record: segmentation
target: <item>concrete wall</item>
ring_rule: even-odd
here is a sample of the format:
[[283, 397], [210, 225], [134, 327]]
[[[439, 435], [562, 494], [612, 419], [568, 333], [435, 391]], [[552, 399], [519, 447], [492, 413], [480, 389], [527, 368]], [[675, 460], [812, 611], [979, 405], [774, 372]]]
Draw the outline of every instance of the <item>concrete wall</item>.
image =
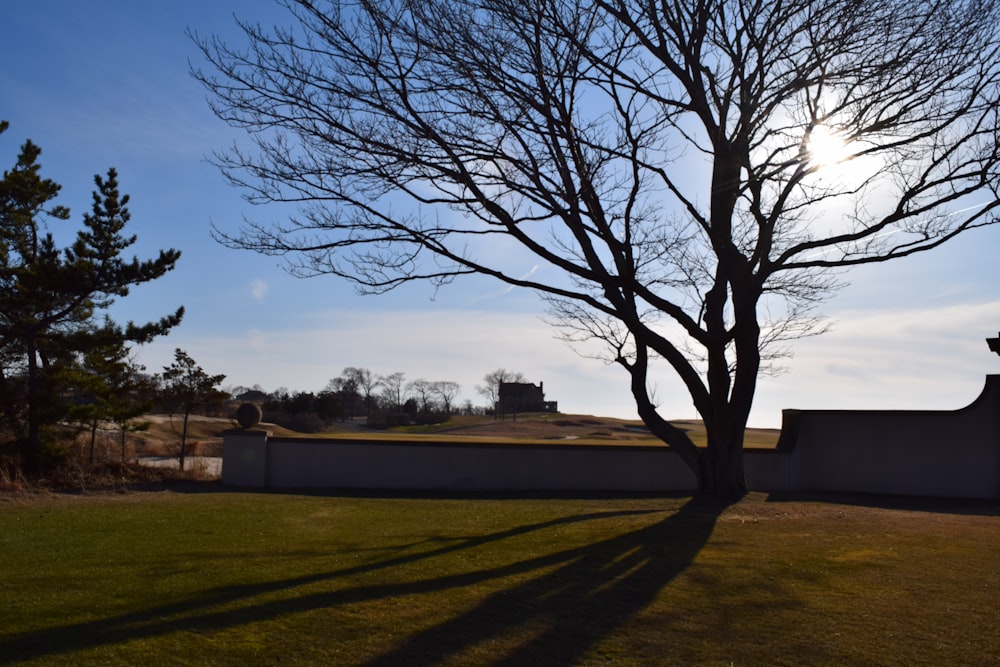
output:
[[269, 486], [268, 473], [269, 464], [268, 455], [270, 432], [260, 429], [228, 430], [223, 437], [223, 456], [222, 479], [223, 483], [247, 487], [262, 488]]
[[840, 491], [949, 497], [1000, 498], [1000, 376], [990, 375], [979, 397], [966, 408], [953, 411], [877, 411], [785, 410], [779, 448], [790, 454], [789, 475], [795, 489]]
[[[223, 483], [243, 486], [285, 488], [310, 487], [376, 489], [559, 491], [661, 491], [694, 490], [695, 478], [677, 455], [663, 447], [556, 445], [520, 445], [505, 443], [446, 444], [429, 442], [291, 438], [267, 438], [266, 466], [257, 449], [258, 440], [240, 437], [237, 431], [226, 434], [224, 445]], [[230, 457], [240, 461], [230, 469]]]
[[[264, 431], [231, 431], [224, 436], [223, 483], [248, 487], [499, 491], [588, 491], [685, 492], [695, 489], [695, 478], [676, 454], [661, 446], [520, 445], [505, 443], [446, 444], [430, 442], [287, 438], [274, 438]], [[956, 497], [1000, 498], [1000, 376], [988, 376], [985, 389], [973, 404], [958, 411], [786, 411], [778, 450], [746, 450], [745, 471], [749, 488], [760, 491], [813, 490]]]
[[[696, 482], [692, 473], [674, 452], [663, 446], [521, 445], [506, 443], [455, 444], [334, 439], [274, 438], [261, 431], [230, 431], [224, 437], [222, 481], [226, 484], [245, 487], [304, 488], [462, 490], [679, 492], [695, 490]], [[773, 450], [747, 450], [746, 471], [751, 488], [762, 490], [789, 489], [789, 457]]]

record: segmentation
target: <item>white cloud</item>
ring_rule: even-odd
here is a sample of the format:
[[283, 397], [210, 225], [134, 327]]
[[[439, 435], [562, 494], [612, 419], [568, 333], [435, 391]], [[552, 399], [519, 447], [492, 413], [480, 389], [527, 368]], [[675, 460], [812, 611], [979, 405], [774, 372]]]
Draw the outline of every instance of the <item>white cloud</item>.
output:
[[429, 310], [386, 312], [339, 310], [311, 314], [306, 325], [287, 329], [251, 329], [226, 336], [176, 333], [141, 350], [142, 361], [153, 371], [168, 363], [174, 347], [185, 349], [207, 372], [228, 374], [225, 384], [308, 391], [318, 391], [347, 366], [362, 366], [382, 374], [404, 372], [408, 381], [421, 377], [430, 380], [451, 380], [462, 384], [461, 399], [483, 404], [475, 389], [484, 375], [500, 367], [524, 373], [531, 382], [543, 382], [547, 399], [558, 401], [564, 411], [630, 417], [634, 415], [626, 374], [620, 369], [579, 355], [554, 337], [554, 330], [532, 314], [453, 310]]
[[251, 280], [249, 287], [249, 291], [252, 298], [258, 302], [263, 302], [267, 296], [269, 291], [268, 285], [264, 280], [258, 279]]
[[[544, 381], [547, 398], [558, 401], [563, 411], [625, 417], [636, 416], [625, 371], [579, 355], [554, 337], [555, 331], [534, 314], [447, 309], [396, 311], [339, 310], [316, 312], [296, 328], [235, 331], [229, 336], [199, 334], [186, 341], [181, 331], [144, 349], [143, 358], [153, 371], [169, 362], [174, 346], [184, 348], [210, 373], [227, 373], [227, 384], [318, 392], [347, 366], [364, 366], [378, 373], [404, 372], [408, 379], [451, 380], [462, 384], [461, 400], [482, 404], [474, 389], [485, 374], [499, 367], [524, 373], [532, 382]], [[1000, 301], [930, 308], [880, 311], [842, 311], [836, 314], [837, 328], [825, 336], [797, 341], [787, 374], [761, 379], [751, 425], [780, 427], [781, 409], [956, 409], [968, 404], [979, 394], [985, 373], [1000, 372], [1000, 362], [987, 349], [983, 339], [996, 333]], [[674, 376], [662, 368], [656, 375], [657, 399], [666, 415], [676, 419], [696, 416], [690, 400]]]
[[1000, 300], [922, 308], [903, 308], [878, 311], [846, 310], [835, 314], [836, 324], [834, 331], [818, 338], [799, 341], [795, 346], [796, 355], [789, 364], [790, 372], [774, 378], [763, 378], [758, 391], [754, 417], [758, 423], [779, 424], [781, 408], [822, 409], [958, 409], [972, 402], [979, 394], [986, 374], [1000, 372], [1000, 361], [987, 349], [985, 338], [993, 335], [1000, 324]]

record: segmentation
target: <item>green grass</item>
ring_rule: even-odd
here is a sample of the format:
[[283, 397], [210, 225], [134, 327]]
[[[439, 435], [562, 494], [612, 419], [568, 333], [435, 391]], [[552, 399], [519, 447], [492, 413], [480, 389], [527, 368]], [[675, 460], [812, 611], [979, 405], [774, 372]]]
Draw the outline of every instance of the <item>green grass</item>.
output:
[[377, 498], [267, 493], [155, 492], [97, 496], [46, 496], [0, 500], [0, 664], [343, 665], [606, 665], [984, 665], [1000, 663], [1000, 518], [997, 505], [913, 504], [895, 508], [770, 498], [756, 494], [723, 509], [681, 498]]

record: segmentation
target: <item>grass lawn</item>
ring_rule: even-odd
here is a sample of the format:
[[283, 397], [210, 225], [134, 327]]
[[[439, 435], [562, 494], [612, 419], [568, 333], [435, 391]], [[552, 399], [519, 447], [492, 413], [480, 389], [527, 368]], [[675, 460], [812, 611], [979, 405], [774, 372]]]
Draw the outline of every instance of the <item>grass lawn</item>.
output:
[[752, 495], [724, 509], [681, 498], [410, 498], [226, 492], [210, 484], [204, 489], [87, 496], [50, 495], [0, 498], [0, 664], [91, 665], [480, 665], [1000, 665], [1000, 505], [917, 501], [887, 506]]

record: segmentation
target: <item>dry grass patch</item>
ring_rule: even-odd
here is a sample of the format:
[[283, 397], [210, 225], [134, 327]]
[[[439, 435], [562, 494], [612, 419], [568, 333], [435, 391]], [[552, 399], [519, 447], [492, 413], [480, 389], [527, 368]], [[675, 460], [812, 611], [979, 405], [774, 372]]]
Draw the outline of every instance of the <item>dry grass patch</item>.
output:
[[[526, 413], [500, 420], [489, 416], [456, 416], [441, 424], [397, 427], [381, 430], [360, 429], [357, 424], [336, 425], [320, 437], [386, 440], [412, 439], [416, 440], [427, 439], [449, 442], [502, 442], [551, 444], [557, 442], [573, 444], [665, 446], [640, 421], [582, 415], [570, 415], [551, 413]], [[776, 429], [746, 429], [746, 447], [771, 448], [776, 446], [780, 431]], [[695, 444], [703, 447], [706, 442], [705, 428], [700, 420], [673, 420], [673, 424], [688, 432]]]

